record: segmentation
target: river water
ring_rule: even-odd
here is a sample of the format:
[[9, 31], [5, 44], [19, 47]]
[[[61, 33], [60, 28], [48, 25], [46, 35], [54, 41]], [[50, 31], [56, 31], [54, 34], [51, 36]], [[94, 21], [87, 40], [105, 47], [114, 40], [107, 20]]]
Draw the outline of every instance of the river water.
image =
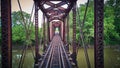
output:
[[[103, 68], [120, 68], [120, 50], [113, 48], [105, 48], [104, 51], [104, 65], [105, 67]], [[34, 66], [34, 60], [32, 52], [29, 48], [26, 53], [26, 56], [24, 61], [23, 68], [33, 68]], [[78, 59], [78, 64], [79, 68], [87, 68], [86, 60], [84, 55], [84, 51], [83, 48], [80, 48], [78, 52], [77, 61]], [[21, 56], [21, 50], [15, 49], [11, 52], [13, 53], [12, 57], [13, 61], [12, 59], [12, 64], [13, 68], [18, 68], [19, 62], [19, 60]], [[91, 68], [94, 68], [94, 49], [93, 48], [89, 48], [88, 51], [89, 58], [90, 60]], [[1, 54], [0, 56], [0, 62], [1, 60]], [[1, 61], [0, 63], [0, 68], [1, 68]]]

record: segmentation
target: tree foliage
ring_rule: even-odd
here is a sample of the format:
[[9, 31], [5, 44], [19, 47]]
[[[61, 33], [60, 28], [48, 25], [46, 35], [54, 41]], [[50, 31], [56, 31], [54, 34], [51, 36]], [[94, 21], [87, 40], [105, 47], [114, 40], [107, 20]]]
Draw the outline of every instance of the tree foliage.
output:
[[[120, 42], [120, 24], [119, 26], [120, 22], [120, 0], [108, 0], [105, 4], [105, 20], [104, 21], [106, 22], [106, 26], [110, 26], [106, 28], [110, 31], [105, 33], [107, 33], [107, 37], [106, 38], [108, 39], [106, 39], [108, 43], [113, 44], [117, 44], [115, 43], [120, 44], [119, 40]], [[108, 24], [110, 25], [107, 25]], [[109, 30], [110, 29], [112, 30]]]
[[[119, 42], [120, 40], [120, 24], [119, 26], [120, 22], [120, 16], [119, 18], [120, 14], [120, 0], [115, 0], [117, 1], [111, 0], [109, 0], [105, 2], [104, 9], [104, 41], [106, 45], [113, 45], [120, 44]], [[91, 1], [90, 0], [87, 13], [86, 18], [83, 29], [84, 39], [85, 43], [92, 44], [94, 43], [94, 3], [95, 2]], [[81, 23], [82, 23], [84, 17], [85, 7], [86, 9], [86, 4], [81, 4], [79, 8], [78, 8], [80, 15], [77, 14], [77, 35], [76, 33], [77, 37], [76, 36], [77, 40], [78, 40], [80, 36], [79, 29], [80, 28], [78, 23], [79, 23], [78, 19], [79, 20], [80, 18], [80, 24]], [[69, 19], [70, 23], [70, 30], [72, 27], [72, 18], [73, 20], [72, 15], [72, 13], [70, 13], [70, 21]], [[78, 16], [79, 16], [81, 17], [79, 18]]]
[[[28, 45], [32, 44], [33, 40], [34, 42], [35, 37], [34, 32], [35, 34], [33, 22], [30, 21], [30, 14], [29, 14], [25, 12], [17, 11], [19, 12], [13, 12], [12, 15], [12, 37], [13, 43], [19, 44], [23, 44]], [[24, 21], [23, 22], [23, 18], [21, 14], [22, 13], [24, 17]]]

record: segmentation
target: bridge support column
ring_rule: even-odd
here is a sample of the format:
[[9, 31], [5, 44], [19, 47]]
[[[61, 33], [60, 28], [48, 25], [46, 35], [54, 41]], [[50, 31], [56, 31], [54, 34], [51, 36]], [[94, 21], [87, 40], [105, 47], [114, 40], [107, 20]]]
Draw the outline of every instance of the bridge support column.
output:
[[63, 42], [65, 46], [66, 42], [66, 35], [65, 37], [66, 33], [65, 28], [66, 22], [64, 18], [63, 23]]
[[50, 42], [50, 22], [48, 18], [47, 20], [47, 33], [48, 39], [47, 37], [48, 41], [48, 46]]
[[2, 68], [12, 68], [12, 42], [11, 44], [12, 40], [12, 34], [11, 25], [12, 27], [11, 18], [11, 0], [1, 0], [1, 19], [2, 23], [1, 21], [2, 33], [2, 37], [1, 35], [2, 39], [2, 50], [1, 48], [2, 52], [2, 59], [1, 57], [2, 63]]
[[47, 50], [46, 49], [46, 32], [45, 34], [46, 30], [45, 19], [45, 14], [43, 12], [43, 37], [44, 35], [43, 40], [43, 51]]
[[67, 20], [67, 49], [69, 52], [69, 15], [68, 13]]
[[73, 9], [73, 40], [72, 44], [73, 48], [73, 53], [71, 57], [73, 58], [73, 61], [76, 65], [77, 67], [77, 62], [76, 57], [77, 59], [76, 48], [77, 48], [76, 43], [76, 2], [74, 2]]
[[39, 57], [40, 59], [39, 49], [38, 36], [38, 6], [36, 0], [35, 1], [35, 57], [36, 55], [35, 60], [35, 66], [37, 66], [38, 62]]
[[103, 11], [104, 7], [104, 0], [94, 0], [94, 27], [95, 25], [94, 29], [94, 33], [95, 41], [94, 46], [94, 50], [95, 64], [95, 68], [104, 68], [104, 59], [103, 46], [104, 45], [103, 42], [103, 19], [104, 13], [103, 15], [104, 9]]

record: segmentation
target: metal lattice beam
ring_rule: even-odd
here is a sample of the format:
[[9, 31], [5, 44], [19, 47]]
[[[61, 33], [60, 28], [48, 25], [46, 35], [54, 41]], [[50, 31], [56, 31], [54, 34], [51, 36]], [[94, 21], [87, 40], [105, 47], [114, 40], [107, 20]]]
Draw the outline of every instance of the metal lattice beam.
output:
[[73, 61], [76, 65], [77, 67], [77, 59], [76, 61], [77, 58], [76, 49], [77, 51], [76, 47], [77, 49], [76, 42], [76, 2], [74, 2], [73, 11], [73, 42], [72, 40], [73, 51], [72, 55]]
[[1, 35], [2, 39], [2, 59], [1, 57], [2, 61], [2, 68], [12, 68], [12, 42], [11, 44], [12, 40], [12, 36], [11, 25], [12, 27], [11, 20], [11, 0], [1, 0], [1, 15], [2, 19], [1, 17], [2, 21], [1, 23], [2, 27], [2, 37]]
[[66, 40], [65, 35], [66, 33], [65, 28], [66, 20], [64, 18], [63, 23], [63, 41], [64, 45], [66, 42], [65, 38]]
[[[56, 4], [50, 1], [55, 1], [53, 0], [48, 0], [44, 1], [40, 0], [41, 1], [37, 1], [40, 9], [44, 12], [47, 17], [48, 19], [49, 17], [49, 21], [57, 19], [57, 20], [61, 20], [65, 19], [65, 18], [71, 9], [72, 9], [73, 5], [73, 1], [70, 0], [62, 1]], [[51, 6], [47, 8], [43, 5], [48, 5]], [[69, 6], [65, 8], [61, 6], [65, 6], [63, 5], [67, 5]], [[56, 12], [57, 12], [57, 13], [56, 14]]]
[[74, 3], [73, 10], [73, 53], [76, 53], [76, 3]]
[[38, 59], [40, 58], [39, 51], [38, 36], [38, 5], [36, 1], [35, 2], [35, 56], [36, 54], [35, 60], [35, 64], [38, 64]]
[[46, 32], [45, 34], [46, 30], [45, 20], [45, 16], [43, 12], [43, 37], [44, 35], [43, 41], [44, 39], [43, 45], [44, 45], [43, 49], [45, 52], [46, 48]]
[[68, 13], [67, 20], [67, 49], [69, 52], [69, 15]]
[[94, 27], [95, 32], [94, 30], [95, 34], [94, 32], [95, 41], [94, 45], [95, 49], [94, 53], [95, 51], [95, 53], [94, 57], [95, 55], [95, 68], [104, 68], [104, 59], [103, 46], [104, 45], [103, 40], [103, 19], [104, 13], [103, 15], [104, 10], [103, 12], [104, 6], [104, 0], [94, 0], [94, 4], [95, 2], [94, 7], [95, 7], [94, 10], [94, 23], [95, 29]]
[[47, 37], [48, 41], [47, 39], [49, 45], [50, 39], [50, 22], [48, 18], [47, 20], [47, 33], [48, 39]]

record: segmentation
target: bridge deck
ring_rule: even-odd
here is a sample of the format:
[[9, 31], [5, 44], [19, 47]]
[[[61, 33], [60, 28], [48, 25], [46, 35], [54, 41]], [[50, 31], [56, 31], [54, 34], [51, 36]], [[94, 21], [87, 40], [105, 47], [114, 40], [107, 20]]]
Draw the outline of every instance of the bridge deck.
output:
[[50, 44], [50, 45], [45, 53], [41, 59], [41, 61], [39, 65], [39, 68], [71, 68], [72, 67], [70, 61], [68, 59], [68, 54], [67, 54], [62, 41], [59, 35], [55, 35], [53, 38], [53, 39]]

